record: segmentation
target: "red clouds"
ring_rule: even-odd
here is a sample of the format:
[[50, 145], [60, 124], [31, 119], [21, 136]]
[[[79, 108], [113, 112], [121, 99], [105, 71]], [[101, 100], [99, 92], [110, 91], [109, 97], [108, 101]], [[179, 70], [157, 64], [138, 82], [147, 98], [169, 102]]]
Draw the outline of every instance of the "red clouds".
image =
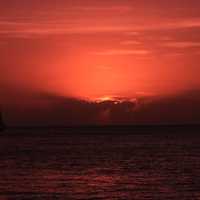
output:
[[[11, 2], [0, 2], [0, 10], [1, 14], [0, 21], [0, 84], [2, 89], [10, 88], [16, 92], [22, 89], [33, 91], [52, 93], [57, 95], [93, 99], [102, 96], [124, 96], [132, 99], [139, 93], [152, 94], [160, 96], [175, 94], [187, 90], [195, 90], [200, 88], [200, 83], [198, 75], [200, 71], [199, 65], [200, 39], [200, 16], [199, 11], [200, 5], [199, 1], [193, 0], [181, 2], [177, 0], [170, 2], [152, 0], [148, 2], [144, 0], [130, 1], [126, 0], [96, 1], [91, 0], [83, 1], [50, 1], [20, 1], [14, 0]], [[105, 111], [102, 115], [108, 115], [109, 111]], [[3, 96], [9, 100], [9, 96]]]

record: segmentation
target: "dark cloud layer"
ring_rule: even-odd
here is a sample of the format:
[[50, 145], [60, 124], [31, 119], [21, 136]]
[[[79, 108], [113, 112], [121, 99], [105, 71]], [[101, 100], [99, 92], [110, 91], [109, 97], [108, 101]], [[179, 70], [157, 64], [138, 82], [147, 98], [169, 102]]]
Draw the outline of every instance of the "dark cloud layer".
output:
[[198, 90], [196, 91], [191, 91], [179, 94], [175, 96], [165, 97], [159, 98], [147, 104], [140, 107], [135, 113], [136, 119], [135, 117], [135, 122], [149, 124], [155, 123], [156, 124], [169, 124], [173, 123], [176, 124], [199, 124], [200, 122], [200, 91]]
[[[78, 99], [70, 98], [48, 94], [31, 94], [31, 96], [25, 95], [20, 96], [20, 101], [15, 100], [15, 104], [11, 103], [3, 106], [4, 118], [8, 124], [13, 125], [31, 125], [29, 126], [36, 125], [42, 126], [53, 125], [63, 126], [74, 125], [83, 125], [106, 124], [189, 124], [200, 123], [200, 91], [193, 91], [191, 92], [187, 92], [174, 96], [158, 98], [150, 98], [140, 99], [136, 102], [126, 100], [118, 102], [114, 101], [92, 102]], [[23, 105], [21, 102], [23, 97]]]

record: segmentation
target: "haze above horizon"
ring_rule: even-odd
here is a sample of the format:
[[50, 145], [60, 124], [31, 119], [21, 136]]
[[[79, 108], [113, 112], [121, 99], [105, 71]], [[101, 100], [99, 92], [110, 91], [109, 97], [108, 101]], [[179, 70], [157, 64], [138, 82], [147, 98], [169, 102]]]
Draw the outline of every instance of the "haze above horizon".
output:
[[55, 1], [25, 0], [0, 1], [0, 70], [1, 104], [7, 105], [6, 109], [10, 109], [21, 103], [21, 107], [25, 107], [28, 101], [33, 108], [36, 104], [43, 109], [50, 104], [35, 100], [35, 94], [51, 94], [56, 97], [87, 99], [91, 101], [98, 101], [113, 100], [117, 102], [124, 100], [152, 99], [152, 97], [166, 97], [178, 96], [185, 92], [200, 90], [199, 68], [200, 42], [200, 1], [192, 0], [176, 0], [168, 2], [164, 0], [137, 0], [133, 1], [127, 0], [113, 0], [107, 1], [87, 0], [83, 1], [59, 0]]

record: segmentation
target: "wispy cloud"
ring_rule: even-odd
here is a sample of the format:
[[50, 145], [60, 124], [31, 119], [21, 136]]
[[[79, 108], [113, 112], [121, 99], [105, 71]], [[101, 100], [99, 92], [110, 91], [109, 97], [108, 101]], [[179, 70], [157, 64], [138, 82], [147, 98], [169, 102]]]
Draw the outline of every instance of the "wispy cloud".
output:
[[126, 45], [138, 45], [143, 44], [139, 41], [135, 40], [125, 40], [127, 41], [123, 41], [119, 44]]
[[137, 31], [130, 31], [125, 33], [128, 35], [133, 36], [138, 36], [140, 33]]
[[112, 49], [110, 50], [101, 51], [97, 52], [93, 52], [93, 54], [98, 55], [103, 55], [107, 56], [114, 55], [146, 55], [150, 54], [150, 51], [146, 50], [134, 50], [118, 49]]
[[195, 42], [189, 41], [191, 42], [186, 41], [178, 42], [172, 41], [174, 42], [169, 42], [162, 44], [167, 47], [180, 48], [185, 48], [196, 47], [200, 47], [200, 42]]
[[176, 52], [178, 53], [174, 52], [170, 52], [163, 55], [166, 57], [168, 57], [175, 58], [185, 56], [185, 54], [184, 53], [180, 53]]
[[28, 21], [24, 20], [20, 21], [10, 21], [0, 20], [0, 34], [11, 36], [30, 35], [41, 35], [64, 34], [78, 34], [101, 33], [116, 33], [125, 32], [130, 35], [138, 35], [141, 31], [162, 30], [160, 31], [169, 30], [191, 28], [200, 28], [200, 18], [179, 19], [175, 20], [160, 20], [160, 22], [150, 21], [147, 20], [146, 24], [141, 25], [141, 23], [130, 23], [132, 22], [127, 23], [123, 23], [127, 19], [122, 17], [122, 23], [113, 23], [113, 21], [108, 19], [105, 23], [100, 18], [100, 21], [96, 20], [96, 21], [85, 19], [81, 22], [81, 16], [79, 19], [75, 20], [69, 16], [69, 18], [65, 20], [50, 20]]
[[121, 12], [125, 12], [132, 11], [133, 9], [133, 7], [126, 5], [114, 5], [112, 6], [75, 6], [71, 7], [68, 9], [66, 10], [70, 11], [68, 10], [75, 11], [95, 11], [93, 12], [99, 11], [104, 12], [108, 11], [108, 12], [112, 11]]
[[[115, 26], [107, 25], [109, 26], [94, 25], [82, 26], [74, 24], [66, 23], [54, 24], [48, 23], [40, 24], [42, 23], [35, 24], [23, 23], [12, 22], [14, 23], [8, 22], [9, 27], [1, 26], [1, 21], [0, 23], [0, 34], [2, 34], [10, 36], [18, 36], [23, 35], [21, 36], [28, 35], [47, 35], [68, 34], [81, 34], [102, 33], [108, 33], [128, 31], [130, 28], [126, 26]], [[12, 26], [9, 25], [13, 24], [12, 25]]]

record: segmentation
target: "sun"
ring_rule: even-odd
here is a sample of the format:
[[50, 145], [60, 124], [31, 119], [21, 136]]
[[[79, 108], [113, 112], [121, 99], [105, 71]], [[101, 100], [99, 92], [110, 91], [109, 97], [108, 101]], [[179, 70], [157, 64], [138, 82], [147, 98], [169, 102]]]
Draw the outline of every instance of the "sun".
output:
[[114, 99], [110, 96], [104, 96], [99, 99], [102, 101], [110, 101]]
[[94, 100], [98, 103], [108, 101], [113, 101], [114, 100], [112, 96], [104, 96], [97, 98]]

